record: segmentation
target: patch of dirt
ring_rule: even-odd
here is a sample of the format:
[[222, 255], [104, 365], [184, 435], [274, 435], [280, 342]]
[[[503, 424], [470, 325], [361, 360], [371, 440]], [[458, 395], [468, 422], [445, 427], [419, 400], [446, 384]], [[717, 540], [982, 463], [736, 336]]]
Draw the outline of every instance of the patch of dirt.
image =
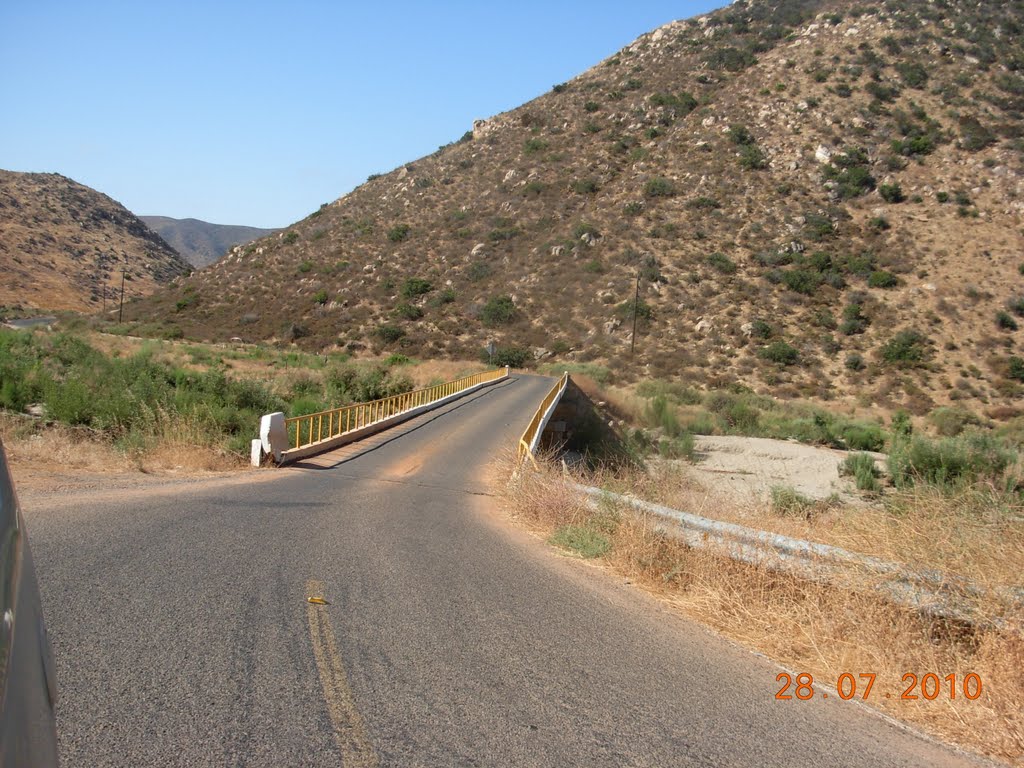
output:
[[[863, 503], [863, 499], [857, 492], [851, 478], [840, 476], [839, 468], [849, 452], [766, 438], [734, 436], [699, 436], [694, 439], [699, 461], [692, 466], [693, 473], [709, 491], [728, 495], [737, 500], [756, 498], [762, 501], [768, 497], [772, 486], [788, 486], [805, 496], [815, 499], [824, 499], [835, 494], [845, 503]], [[877, 460], [885, 458], [883, 454], [872, 454]]]

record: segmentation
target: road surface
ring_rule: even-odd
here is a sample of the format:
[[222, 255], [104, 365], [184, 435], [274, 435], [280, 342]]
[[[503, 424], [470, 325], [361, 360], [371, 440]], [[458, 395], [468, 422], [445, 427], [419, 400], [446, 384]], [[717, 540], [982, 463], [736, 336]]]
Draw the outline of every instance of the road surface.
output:
[[58, 719], [63, 766], [903, 766], [975, 764], [855, 706], [833, 700], [775, 701], [777, 667], [676, 616], [622, 581], [559, 554], [504, 521], [487, 481], [487, 463], [518, 436], [551, 381], [535, 377], [514, 377], [376, 437], [295, 468], [263, 471], [214, 482], [159, 486], [145, 493], [95, 491], [25, 509], [55, 648], [61, 696]]

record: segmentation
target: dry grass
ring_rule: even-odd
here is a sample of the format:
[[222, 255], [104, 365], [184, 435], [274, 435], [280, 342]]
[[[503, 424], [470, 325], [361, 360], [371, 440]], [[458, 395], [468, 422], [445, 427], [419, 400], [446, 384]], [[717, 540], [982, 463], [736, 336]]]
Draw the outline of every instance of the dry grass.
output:
[[162, 415], [157, 424], [154, 435], [143, 444], [120, 449], [98, 437], [88, 430], [71, 428], [58, 424], [45, 426], [32, 419], [0, 413], [0, 437], [11, 465], [21, 471], [36, 471], [84, 474], [114, 474], [132, 472], [206, 472], [236, 470], [245, 466], [243, 459], [215, 447], [207, 430], [195, 419]]
[[768, 503], [752, 500], [745, 503], [713, 493], [702, 485], [687, 466], [679, 462], [652, 462], [649, 473], [636, 472], [603, 479], [609, 488], [706, 517], [736, 523], [835, 546], [920, 568], [933, 568], [971, 580], [985, 587], [1019, 587], [1024, 569], [1024, 510], [1018, 500], [991, 487], [979, 486], [952, 495], [931, 487], [889, 492], [883, 504], [871, 506], [832, 506], [810, 518], [779, 515]]
[[[834, 685], [840, 673], [875, 673], [876, 684], [867, 703], [944, 739], [1018, 765], [1024, 765], [1024, 716], [1019, 703], [1024, 699], [1024, 635], [948, 624], [891, 604], [868, 590], [842, 589], [809, 582], [782, 573], [737, 563], [709, 550], [694, 550], [660, 531], [654, 521], [645, 515], [601, 503], [596, 511], [586, 506], [560, 473], [548, 469], [523, 473], [507, 486], [506, 502], [516, 518], [546, 537], [567, 526], [585, 527], [606, 538], [609, 546], [600, 561], [676, 607], [679, 611], [752, 649], [762, 652], [794, 671], [812, 673], [817, 684]], [[984, 693], [977, 701], [941, 696], [934, 700], [902, 700], [905, 673], [921, 675], [931, 672], [942, 678], [954, 673], [959, 681], [972, 672], [982, 677]], [[917, 526], [935, 525], [943, 510], [935, 508], [930, 519], [925, 511], [933, 500], [924, 495], [911, 509], [917, 520], [896, 522], [896, 531], [914, 531]], [[954, 525], [933, 537], [939, 549], [933, 555], [959, 550], [949, 535]], [[667, 494], [702, 493], [683, 478]], [[705, 514], [715, 508], [715, 500], [705, 495], [702, 507], [688, 510]], [[865, 530], [847, 541], [867, 541]], [[662, 487], [657, 479], [649, 487]]]

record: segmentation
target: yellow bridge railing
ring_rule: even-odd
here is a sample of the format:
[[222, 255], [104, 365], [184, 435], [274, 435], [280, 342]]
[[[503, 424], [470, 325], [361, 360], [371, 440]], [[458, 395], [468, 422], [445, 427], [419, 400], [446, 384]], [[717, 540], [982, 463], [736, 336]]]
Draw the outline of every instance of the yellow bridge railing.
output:
[[352, 432], [402, 413], [431, 403], [483, 383], [503, 378], [507, 375], [507, 368], [501, 368], [465, 377], [457, 380], [372, 401], [345, 406], [325, 411], [285, 419], [290, 446], [295, 449]]
[[534, 453], [543, 426], [542, 422], [551, 407], [560, 397], [568, 383], [568, 372], [566, 372], [554, 385], [537, 408], [531, 421], [524, 432], [519, 442], [518, 455], [520, 462], [528, 457], [535, 467], [537, 466]]

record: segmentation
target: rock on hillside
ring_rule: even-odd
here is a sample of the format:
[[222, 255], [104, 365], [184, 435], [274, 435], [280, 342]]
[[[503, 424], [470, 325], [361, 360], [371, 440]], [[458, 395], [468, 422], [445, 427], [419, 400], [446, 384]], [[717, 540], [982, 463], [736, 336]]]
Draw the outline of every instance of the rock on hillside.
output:
[[120, 294], [121, 268], [125, 268], [125, 296], [137, 297], [151, 293], [158, 287], [192, 271], [171, 247], [126, 208], [105, 195], [60, 175], [0, 171], [0, 305], [22, 307], [28, 309], [94, 311], [101, 308], [104, 288], [110, 303]]
[[232, 246], [243, 244], [272, 233], [277, 230], [244, 226], [213, 224], [192, 218], [181, 219], [159, 216], [141, 216], [140, 219], [176, 250], [189, 263], [198, 269], [207, 266], [226, 254]]
[[[712, 14], [664, 25], [524, 106], [479, 122], [460, 139], [430, 155], [379, 176], [279, 233], [233, 251], [217, 264], [138, 306], [137, 313], [197, 337], [278, 339], [316, 348], [399, 349], [416, 355], [475, 356], [489, 337], [538, 358], [601, 362], [621, 377], [654, 376], [881, 408], [907, 407], [919, 413], [956, 400], [998, 416], [1013, 415], [1024, 375], [1020, 351], [1024, 310], [1024, 74], [1024, 2], [984, 4], [959, 0], [740, 0]], [[629, 355], [634, 309], [639, 321], [635, 360]], [[638, 273], [641, 301], [632, 303]]]

